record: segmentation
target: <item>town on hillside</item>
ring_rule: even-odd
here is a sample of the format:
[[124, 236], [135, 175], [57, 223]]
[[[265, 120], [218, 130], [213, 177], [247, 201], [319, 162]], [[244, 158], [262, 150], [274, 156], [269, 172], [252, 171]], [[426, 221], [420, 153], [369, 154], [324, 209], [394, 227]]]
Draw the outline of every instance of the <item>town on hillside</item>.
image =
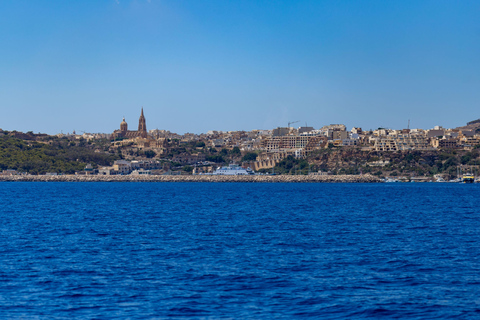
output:
[[163, 130], [147, 130], [146, 118], [142, 107], [137, 130], [130, 130], [125, 118], [113, 133], [72, 133], [52, 135], [0, 130], [0, 173], [4, 175], [35, 174], [119, 175], [164, 174], [177, 175], [214, 173], [218, 167], [235, 164], [261, 174], [306, 174], [325, 175], [352, 174], [356, 175], [369, 173], [380, 177], [413, 180], [437, 178], [452, 179], [458, 176], [460, 171], [476, 172], [480, 161], [480, 119], [469, 122], [464, 127], [452, 128], [435, 127], [430, 129], [397, 129], [379, 128], [375, 130], [364, 130], [358, 126], [348, 130], [344, 124], [329, 124], [320, 128], [308, 127], [293, 127], [291, 122], [285, 127], [263, 130], [241, 131], [210, 131], [200, 134], [187, 133], [182, 135]]

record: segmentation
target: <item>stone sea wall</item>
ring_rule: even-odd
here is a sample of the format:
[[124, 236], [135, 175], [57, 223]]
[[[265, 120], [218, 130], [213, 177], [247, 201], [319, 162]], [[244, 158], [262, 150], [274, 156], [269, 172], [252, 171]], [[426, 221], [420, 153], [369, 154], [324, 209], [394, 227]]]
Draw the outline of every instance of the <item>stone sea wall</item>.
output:
[[382, 182], [378, 177], [368, 174], [363, 175], [331, 175], [327, 176], [313, 175], [278, 175], [274, 176], [260, 175], [250, 176], [192, 175], [143, 175], [139, 176], [127, 175], [105, 176], [66, 175], [52, 176], [35, 175], [15, 176], [0, 176], [0, 181], [62, 182], [261, 182], [265, 182], [272, 183], [279, 182], [283, 183], [288, 182], [308, 182], [351, 183], [369, 183]]

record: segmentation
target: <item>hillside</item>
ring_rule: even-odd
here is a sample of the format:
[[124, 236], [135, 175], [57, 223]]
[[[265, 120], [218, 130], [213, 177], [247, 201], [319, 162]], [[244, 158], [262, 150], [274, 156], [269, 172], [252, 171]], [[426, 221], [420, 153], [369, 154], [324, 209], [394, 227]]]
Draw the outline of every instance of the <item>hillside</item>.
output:
[[86, 145], [86, 143], [74, 143], [64, 139], [53, 139], [45, 143], [30, 141], [25, 141], [8, 135], [0, 136], [0, 170], [10, 169], [14, 169], [20, 172], [26, 172], [32, 174], [43, 174], [51, 172], [71, 174], [83, 170], [86, 164], [89, 163], [100, 165], [107, 165], [112, 164], [113, 160], [118, 159], [118, 155], [99, 152], [95, 152], [93, 148]]

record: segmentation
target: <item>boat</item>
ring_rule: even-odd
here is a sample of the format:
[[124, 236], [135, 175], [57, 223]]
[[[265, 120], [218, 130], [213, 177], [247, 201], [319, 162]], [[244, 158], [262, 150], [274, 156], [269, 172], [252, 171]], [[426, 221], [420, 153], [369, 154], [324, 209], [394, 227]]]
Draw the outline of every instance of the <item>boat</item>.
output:
[[234, 164], [230, 164], [229, 166], [219, 167], [211, 174], [216, 175], [253, 175], [256, 173], [250, 168], [246, 168], [246, 169]]
[[470, 173], [467, 173], [463, 174], [462, 178], [462, 182], [465, 183], [473, 183], [475, 182], [475, 178], [474, 174]]

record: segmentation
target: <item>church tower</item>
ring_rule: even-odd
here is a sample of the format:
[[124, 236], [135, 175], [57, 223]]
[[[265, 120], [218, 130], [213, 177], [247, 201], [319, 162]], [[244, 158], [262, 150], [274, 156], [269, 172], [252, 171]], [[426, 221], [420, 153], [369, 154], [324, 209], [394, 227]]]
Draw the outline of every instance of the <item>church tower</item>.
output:
[[146, 122], [143, 111], [143, 107], [142, 106], [141, 114], [139, 119], [138, 132], [141, 137], [145, 138], [147, 137]]

